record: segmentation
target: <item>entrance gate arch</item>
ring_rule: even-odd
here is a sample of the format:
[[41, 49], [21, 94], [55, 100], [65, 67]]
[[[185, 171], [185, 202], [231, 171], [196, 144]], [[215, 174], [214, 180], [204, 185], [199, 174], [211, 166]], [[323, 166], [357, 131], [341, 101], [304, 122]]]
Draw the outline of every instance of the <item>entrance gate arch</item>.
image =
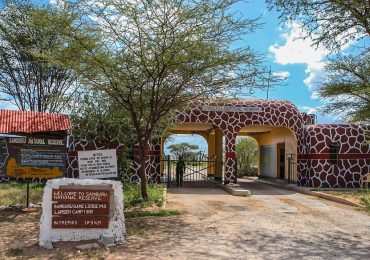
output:
[[[288, 145], [286, 139], [276, 138], [272, 141], [272, 148], [264, 147], [264, 153], [275, 149], [274, 145], [282, 152], [286, 153], [284, 158], [279, 154], [275, 154], [282, 160], [290, 161], [292, 166], [293, 178], [300, 186], [336, 188], [356, 188], [360, 186], [362, 180], [369, 170], [370, 152], [369, 137], [365, 134], [370, 131], [370, 126], [345, 124], [316, 124], [315, 115], [302, 113], [290, 102], [282, 100], [248, 99], [210, 99], [191, 102], [189, 108], [179, 112], [173, 117], [174, 127], [198, 124], [209, 125], [211, 139], [215, 143], [214, 150], [218, 155], [218, 160], [222, 160], [224, 164], [222, 177], [225, 183], [236, 183], [235, 145], [237, 135], [243, 132], [244, 127], [262, 126], [266, 129], [271, 126], [278, 127], [270, 131], [276, 131], [275, 136], [288, 138], [296, 141], [296, 149], [292, 144], [293, 152], [287, 154]], [[147, 159], [147, 179], [156, 181], [160, 179], [160, 164], [162, 152], [160, 140], [152, 140], [152, 148]], [[134, 171], [133, 177], [138, 179], [137, 172]], [[263, 139], [274, 136], [266, 134]], [[286, 131], [279, 136], [278, 131]], [[332, 147], [337, 147], [334, 153]], [[260, 149], [262, 144], [260, 139]]]
[[240, 130], [244, 127], [251, 125], [279, 126], [288, 128], [295, 134], [298, 145], [297, 152], [301, 153], [303, 148], [300, 142], [303, 124], [303, 119], [301, 114], [295, 105], [287, 101], [277, 100], [243, 99], [213, 99], [209, 100], [199, 101], [191, 103], [188, 109], [177, 114], [174, 120], [177, 124], [183, 125], [191, 123], [210, 124], [221, 131], [225, 139], [224, 148], [225, 153], [224, 166], [224, 183], [236, 183], [237, 181], [235, 172], [236, 168], [235, 148], [236, 138]]

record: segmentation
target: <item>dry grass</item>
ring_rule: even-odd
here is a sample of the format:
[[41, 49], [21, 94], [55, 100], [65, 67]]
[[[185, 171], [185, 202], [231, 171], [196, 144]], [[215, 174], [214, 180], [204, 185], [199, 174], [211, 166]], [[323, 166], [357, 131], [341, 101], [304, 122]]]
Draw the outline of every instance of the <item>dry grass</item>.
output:
[[[20, 204], [24, 206], [26, 203], [26, 193], [27, 183], [22, 183], [12, 182], [10, 183], [0, 183], [0, 205], [4, 206], [11, 205]], [[30, 183], [30, 202], [35, 204], [41, 202], [42, 198], [43, 191], [44, 185], [43, 183]]]
[[370, 189], [359, 189], [357, 190], [337, 190], [339, 191], [331, 190], [326, 190], [328, 191], [322, 190], [318, 191], [323, 192], [329, 194], [347, 199], [361, 205], [370, 215]]

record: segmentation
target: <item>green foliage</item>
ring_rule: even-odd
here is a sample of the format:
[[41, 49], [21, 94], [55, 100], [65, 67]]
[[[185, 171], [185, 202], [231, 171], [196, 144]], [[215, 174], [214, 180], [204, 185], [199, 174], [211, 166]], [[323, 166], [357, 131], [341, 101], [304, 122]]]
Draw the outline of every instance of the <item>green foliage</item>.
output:
[[129, 177], [132, 172], [131, 165], [133, 162], [128, 157], [124, 156], [118, 156], [117, 159], [118, 177], [117, 176], [116, 180], [123, 182], [121, 183], [127, 182], [129, 181]]
[[370, 49], [367, 49], [357, 56], [350, 55], [348, 56], [337, 56], [337, 58], [331, 60], [326, 67], [326, 78], [319, 88], [318, 91], [321, 97], [329, 101], [323, 108], [323, 111], [330, 114], [340, 115], [344, 119], [350, 122], [366, 123], [370, 123]]
[[309, 37], [313, 39], [315, 45], [323, 45], [329, 49], [340, 50], [345, 45], [355, 40], [370, 36], [370, 7], [369, 2], [365, 0], [356, 1], [340, 0], [342, 1], [324, 0], [266, 0], [270, 8], [276, 8], [280, 13], [280, 18], [282, 22], [299, 21], [302, 27]]
[[185, 159], [192, 159], [196, 157], [198, 153], [196, 152], [199, 148], [199, 146], [198, 145], [194, 145], [187, 143], [181, 143], [177, 144], [172, 144], [168, 146], [168, 148], [172, 154], [176, 155], [176, 157], [182, 156]]
[[155, 184], [147, 184], [148, 199], [144, 200], [141, 196], [141, 190], [139, 185], [135, 183], [131, 183], [125, 182], [123, 183], [124, 195], [124, 204], [126, 208], [135, 207], [133, 206], [144, 207], [148, 207], [154, 205], [160, 207], [163, 205], [164, 201], [163, 194], [164, 194], [164, 190], [163, 186]]
[[100, 93], [92, 92], [83, 92], [76, 96], [70, 118], [74, 127], [72, 130], [71, 142], [74, 141], [73, 138], [77, 141], [95, 142], [100, 147], [104, 146], [108, 148], [115, 148], [119, 147], [120, 154], [117, 158], [118, 174], [118, 180], [123, 181], [127, 181], [131, 168], [130, 169], [132, 161], [128, 157], [132, 152], [133, 142], [132, 128], [131, 126], [126, 112], [110, 102], [110, 100]]
[[361, 198], [361, 203], [365, 208], [365, 209], [370, 215], [370, 196], [366, 197]]
[[181, 213], [180, 211], [176, 210], [160, 210], [158, 211], [131, 211], [125, 212], [125, 218], [129, 219], [130, 218], [150, 217], [165, 217], [169, 216], [180, 215]]
[[50, 6], [38, 6], [18, 1], [7, 1], [0, 13], [0, 87], [3, 99], [8, 100], [13, 103], [21, 110], [26, 110], [48, 112], [59, 112], [64, 111], [77, 84], [77, 76], [71, 68], [78, 64], [81, 56], [85, 51], [74, 40], [64, 34], [72, 28], [77, 17], [62, 9], [54, 9]]
[[[160, 207], [163, 205], [164, 201], [163, 195], [164, 193], [164, 189], [162, 185], [152, 184], [148, 185], [148, 190], [149, 200], [142, 200], [140, 193], [140, 186], [134, 183], [123, 182], [124, 198], [125, 207], [129, 208], [134, 206], [145, 207], [149, 207], [153, 205]], [[26, 183], [9, 182], [11, 183], [0, 183], [0, 205], [4, 206], [11, 205], [20, 204], [25, 205], [26, 201]], [[30, 203], [41, 203], [43, 194], [44, 183], [30, 183]]]
[[238, 177], [247, 176], [257, 176], [258, 172], [258, 165], [257, 167], [258, 159], [258, 144], [254, 139], [249, 137], [244, 137], [246, 138], [239, 138], [237, 139], [235, 151], [236, 151], [237, 169], [237, 173]]
[[[11, 182], [9, 183], [0, 183], [0, 205], [6, 206], [9, 205], [21, 204], [25, 207], [26, 201], [26, 194], [27, 184], [25, 183]], [[41, 202], [42, 199], [44, 183], [30, 183], [30, 203], [35, 204]]]
[[72, 134], [80, 139], [84, 139], [90, 142], [95, 141], [107, 145], [115, 141], [124, 144], [122, 148], [128, 147], [128, 144], [133, 142], [132, 127], [129, 121], [129, 116], [125, 110], [123, 110], [109, 99], [103, 94], [99, 92], [85, 90], [80, 92], [79, 95], [75, 96], [73, 105], [71, 107], [71, 120], [73, 125], [76, 126], [73, 130]]

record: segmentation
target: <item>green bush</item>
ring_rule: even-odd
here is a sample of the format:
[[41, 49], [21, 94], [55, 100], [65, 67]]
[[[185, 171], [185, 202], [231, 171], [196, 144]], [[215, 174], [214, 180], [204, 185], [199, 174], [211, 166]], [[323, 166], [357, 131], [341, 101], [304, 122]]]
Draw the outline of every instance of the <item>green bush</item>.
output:
[[164, 187], [160, 185], [156, 184], [148, 184], [147, 186], [148, 198], [147, 200], [143, 200], [141, 196], [141, 192], [140, 185], [136, 183], [131, 183], [125, 182], [124, 184], [123, 182], [124, 197], [124, 201], [125, 207], [134, 207], [132, 206], [146, 207], [154, 205], [156, 205], [159, 207], [163, 206], [164, 201], [163, 199]]
[[247, 137], [242, 137], [237, 139], [235, 151], [236, 151], [237, 172], [237, 176], [239, 177], [248, 176], [257, 176], [258, 172], [258, 166], [257, 168], [258, 160], [258, 144], [253, 138]]
[[131, 170], [131, 165], [132, 161], [126, 157], [124, 156], [119, 156], [117, 159], [118, 177], [115, 179], [124, 183], [129, 181], [129, 175]]

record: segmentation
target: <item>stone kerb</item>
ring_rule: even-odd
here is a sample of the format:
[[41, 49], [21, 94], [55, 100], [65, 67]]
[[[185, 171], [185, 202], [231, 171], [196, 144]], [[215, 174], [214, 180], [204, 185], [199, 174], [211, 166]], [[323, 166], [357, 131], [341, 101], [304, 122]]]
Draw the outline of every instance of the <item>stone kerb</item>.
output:
[[[123, 212], [124, 208], [123, 201], [123, 194], [122, 185], [119, 181], [85, 179], [85, 180], [66, 178], [48, 180], [44, 190], [42, 204], [42, 213], [40, 221], [39, 246], [50, 249], [53, 248], [52, 242], [63, 241], [77, 241], [98, 239], [111, 238], [114, 244], [122, 244], [124, 241], [126, 236], [125, 221]], [[109, 220], [107, 228], [77, 228], [73, 227], [65, 228], [53, 228], [54, 223], [52, 219], [53, 205], [52, 199], [53, 193], [53, 189], [56, 190], [62, 189], [75, 190], [109, 190]], [[66, 215], [68, 219], [71, 215]]]

